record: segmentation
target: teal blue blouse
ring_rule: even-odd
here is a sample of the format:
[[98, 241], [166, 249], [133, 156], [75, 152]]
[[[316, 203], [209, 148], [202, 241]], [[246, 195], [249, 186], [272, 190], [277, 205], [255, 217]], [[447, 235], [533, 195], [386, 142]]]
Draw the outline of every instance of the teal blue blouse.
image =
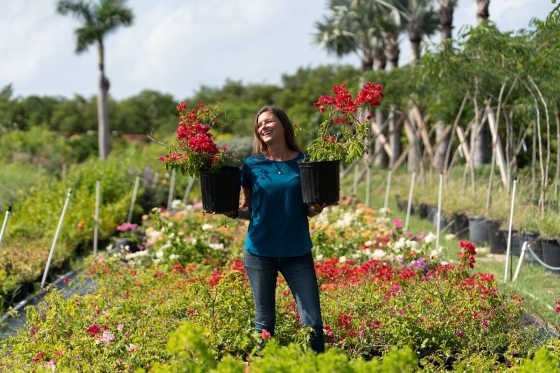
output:
[[301, 152], [296, 158], [283, 162], [274, 162], [261, 155], [248, 157], [242, 165], [241, 178], [241, 186], [251, 189], [251, 217], [244, 247], [250, 252], [256, 255], [272, 257], [291, 257], [304, 255], [311, 251], [312, 244], [310, 236], [307, 214], [307, 205], [303, 203], [298, 162], [304, 156]]

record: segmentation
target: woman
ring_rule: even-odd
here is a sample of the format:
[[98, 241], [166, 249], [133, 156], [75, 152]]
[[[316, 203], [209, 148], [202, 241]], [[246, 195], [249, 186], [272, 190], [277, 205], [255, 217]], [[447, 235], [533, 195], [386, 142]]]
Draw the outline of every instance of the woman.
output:
[[241, 182], [243, 197], [239, 210], [227, 215], [250, 220], [244, 251], [244, 265], [252, 287], [256, 313], [255, 329], [261, 334], [264, 330], [274, 336], [275, 325], [275, 292], [278, 272], [282, 273], [295, 299], [302, 326], [313, 328], [310, 340], [311, 348], [317, 352], [324, 352], [324, 335], [317, 282], [311, 250], [312, 244], [309, 231], [308, 218], [321, 212], [324, 206], [316, 204], [308, 205], [303, 204], [298, 163], [304, 156], [296, 142], [293, 125], [284, 111], [275, 107], [265, 106], [258, 111], [254, 125], [253, 155], [244, 161], [241, 173]]

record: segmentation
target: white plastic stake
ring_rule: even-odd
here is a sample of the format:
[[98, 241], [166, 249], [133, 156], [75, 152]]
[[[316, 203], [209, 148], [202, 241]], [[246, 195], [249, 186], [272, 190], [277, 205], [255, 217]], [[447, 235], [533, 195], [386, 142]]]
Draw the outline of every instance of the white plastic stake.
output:
[[515, 274], [512, 281], [514, 282], [516, 281], [520, 271], [523, 261], [528, 244], [529, 246], [529, 241], [525, 241], [522, 246], [520, 255], [518, 263], [516, 269]]
[[512, 196], [510, 214], [509, 224], [508, 237], [506, 255], [505, 270], [504, 277], [504, 281], [508, 281], [508, 269], [510, 265], [511, 247], [512, 228], [513, 222], [513, 218], [515, 202], [515, 198], [517, 181], [516, 179], [513, 181]]
[[186, 205], [188, 200], [188, 196], [189, 196], [191, 191], [194, 184], [195, 179], [194, 176], [191, 176], [188, 183], [186, 188], [185, 191], [182, 202]]
[[11, 214], [12, 205], [10, 205], [7, 210], [5, 216], [1, 231], [0, 232], [0, 246], [1, 244], [6, 231], [7, 223], [9, 218], [10, 212]]
[[360, 163], [356, 162], [354, 167], [354, 171], [353, 188], [352, 190], [353, 196], [357, 196], [358, 183], [359, 171], [359, 164]]
[[370, 198], [371, 178], [371, 168], [366, 162], [366, 186], [365, 205], [369, 207], [371, 207], [370, 204]]
[[414, 186], [415, 178], [415, 172], [412, 172], [411, 179], [410, 189], [409, 192], [407, 210], [405, 222], [404, 231], [406, 232], [408, 228], [409, 220], [411, 212], [412, 199], [413, 195]]
[[172, 203], [174, 195], [174, 191], [176, 175], [175, 170], [173, 170], [171, 176], [167, 205], [167, 210], [170, 210], [171, 208]]
[[387, 176], [386, 187], [384, 203], [384, 210], [383, 216], [386, 217], [387, 213], [389, 197], [391, 185], [392, 170], [389, 170]]
[[443, 180], [443, 174], [440, 174], [440, 178], [438, 200], [438, 208], [437, 215], [436, 232], [437, 230], [436, 237], [436, 250], [439, 249], [440, 236], [441, 222], [442, 200]]
[[50, 250], [47, 261], [44, 273], [43, 275], [40, 289], [43, 291], [52, 258], [60, 231], [62, 226], [63, 221], [69, 202], [72, 192], [71, 188], [69, 189], [59, 221], [55, 234]]
[[136, 176], [135, 185], [134, 184], [133, 195], [131, 201], [127, 222], [130, 223], [132, 219], [135, 202], [137, 196], [138, 188], [139, 188], [140, 176]]
[[101, 184], [100, 180], [96, 180], [96, 198], [95, 202], [94, 223], [94, 229], [93, 234], [94, 232], [93, 243], [93, 256], [97, 255], [98, 245], [98, 239], [99, 217], [100, 195], [100, 190]]

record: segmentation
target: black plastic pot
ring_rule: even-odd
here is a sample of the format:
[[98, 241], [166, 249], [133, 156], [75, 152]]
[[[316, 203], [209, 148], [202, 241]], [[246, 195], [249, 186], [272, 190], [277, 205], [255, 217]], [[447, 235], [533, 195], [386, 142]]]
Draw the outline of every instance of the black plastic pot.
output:
[[[518, 233], [517, 230], [512, 229], [511, 246], [510, 251], [511, 249], [511, 254], [515, 256], [520, 256], [521, 249], [520, 242], [520, 238]], [[505, 230], [500, 230], [502, 231], [505, 238], [505, 239], [506, 244], [505, 249], [507, 253], [507, 245], [509, 230], [503, 229]]]
[[[543, 261], [548, 265], [552, 267], [560, 267], [560, 239], [552, 237], [540, 237], [539, 239], [542, 250], [543, 257]], [[555, 270], [554, 273], [560, 273], [560, 270]]]
[[475, 244], [482, 245], [488, 243], [488, 222], [485, 217], [481, 216], [469, 216], [469, 240]]
[[458, 238], [463, 239], [467, 239], [469, 236], [469, 220], [467, 215], [463, 213], [456, 213], [453, 217], [453, 232]]
[[500, 222], [496, 221], [488, 221], [488, 241], [490, 245], [490, 252], [493, 254], [501, 254], [505, 253], [507, 246], [506, 236], [503, 230], [500, 230]]
[[200, 181], [202, 196], [202, 202], [204, 211], [219, 213], [236, 211], [239, 207], [240, 187], [240, 169], [236, 167], [226, 166], [217, 171], [200, 171]]
[[418, 209], [419, 217], [424, 219], [428, 217], [429, 211], [429, 207], [428, 205], [424, 203], [420, 203]]
[[340, 160], [330, 161], [306, 162], [300, 161], [299, 164], [303, 202], [306, 203], [320, 203], [327, 204], [339, 202], [340, 194]]
[[[520, 248], [522, 249], [524, 243], [527, 242], [530, 246], [531, 250], [538, 256], [538, 258], [542, 260], [543, 258], [542, 250], [539, 238], [539, 234], [535, 232], [529, 231], [525, 231], [521, 233], [520, 242]], [[527, 249], [525, 255], [524, 260], [528, 262], [536, 262], [534, 256]]]
[[113, 250], [116, 252], [121, 252], [125, 251], [134, 252], [138, 251], [138, 248], [137, 243], [127, 238], [117, 238], [114, 243]]

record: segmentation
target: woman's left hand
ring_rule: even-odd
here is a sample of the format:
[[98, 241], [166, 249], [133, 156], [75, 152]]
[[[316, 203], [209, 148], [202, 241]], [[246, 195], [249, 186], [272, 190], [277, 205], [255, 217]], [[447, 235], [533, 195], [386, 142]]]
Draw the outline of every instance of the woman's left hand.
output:
[[331, 205], [335, 205], [338, 203], [327, 204], [315, 203], [312, 203], [308, 204], [308, 217], [312, 217], [317, 215], [321, 213], [324, 208]]

